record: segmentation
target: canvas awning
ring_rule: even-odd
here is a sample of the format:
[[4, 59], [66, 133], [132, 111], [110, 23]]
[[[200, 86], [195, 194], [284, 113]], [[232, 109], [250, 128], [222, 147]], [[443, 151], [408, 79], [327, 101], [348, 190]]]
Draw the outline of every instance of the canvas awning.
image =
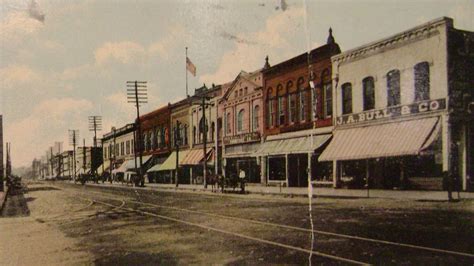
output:
[[97, 169], [98, 176], [99, 175], [100, 175], [105, 171], [106, 173], [109, 169], [110, 165], [110, 160], [105, 160], [103, 164], [100, 165]]
[[334, 136], [331, 142], [319, 157], [319, 161], [368, 159], [373, 158], [412, 155], [417, 155], [422, 151], [430, 146], [439, 134], [440, 126], [439, 118], [429, 118], [376, 125], [354, 128], [336, 130], [333, 132]]
[[331, 134], [322, 134], [324, 135], [304, 136], [294, 138], [274, 140], [268, 141], [263, 143], [257, 153], [259, 156], [275, 155], [296, 154], [313, 152], [327, 142], [331, 138]]
[[79, 174], [89, 174], [91, 170], [90, 168], [86, 168], [86, 169], [83, 168], [79, 168], [78, 173]]
[[[176, 168], [176, 151], [173, 151], [163, 163], [158, 167], [154, 169], [153, 168], [155, 167], [153, 167], [147, 172], [154, 171], [158, 171], [175, 170]], [[185, 157], [186, 159], [187, 153], [188, 155], [189, 150], [182, 150], [184, 151], [179, 151], [179, 164], [181, 165]]]
[[[118, 168], [114, 170], [117, 170], [114, 172], [119, 172], [124, 173], [130, 170], [134, 170], [135, 168], [135, 159], [131, 159], [126, 161]], [[149, 160], [152, 156], [150, 155], [146, 155], [148, 156], [142, 156], [142, 164], [145, 165]], [[139, 167], [139, 159], [137, 156], [137, 167]]]
[[[184, 157], [183, 161], [180, 161], [180, 164], [183, 165], [197, 165], [202, 164], [202, 160], [204, 159], [203, 149], [193, 149], [189, 151], [186, 157]], [[209, 159], [212, 148], [207, 148], [206, 154], [206, 158], [207, 160]]]
[[260, 149], [261, 145], [260, 143], [247, 143], [245, 144], [235, 145], [229, 146], [225, 146], [223, 157], [226, 158], [249, 157], [254, 157], [258, 156], [257, 151]]

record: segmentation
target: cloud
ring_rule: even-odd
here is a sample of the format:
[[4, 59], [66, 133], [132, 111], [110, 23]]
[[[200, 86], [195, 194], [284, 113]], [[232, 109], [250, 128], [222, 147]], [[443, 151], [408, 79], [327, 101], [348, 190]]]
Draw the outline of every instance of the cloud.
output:
[[151, 44], [148, 49], [149, 56], [153, 56], [157, 55], [164, 59], [170, 59], [171, 50], [176, 48], [176, 44], [184, 37], [186, 33], [184, 27], [180, 25], [174, 25], [169, 28], [168, 33], [165, 37], [158, 41]]
[[129, 41], [124, 41], [122, 42], [107, 42], [95, 50], [95, 62], [99, 65], [103, 65], [109, 62], [118, 62], [124, 64], [129, 64], [133, 62], [142, 61], [144, 60], [146, 55], [146, 51], [144, 47], [140, 44], [135, 42]]
[[[90, 101], [83, 99], [66, 98], [54, 98], [45, 100], [36, 105], [29, 116], [13, 122], [5, 121], [5, 139], [15, 144], [12, 147], [12, 160], [15, 165], [29, 165], [34, 157], [43, 155], [48, 147], [53, 145], [54, 141], [62, 141], [67, 145], [67, 132], [68, 128], [87, 128], [87, 116], [89, 111], [94, 107]], [[87, 133], [82, 132], [81, 137]]]
[[[234, 49], [225, 53], [222, 57], [215, 72], [201, 76], [200, 81], [208, 84], [213, 83], [223, 83], [231, 81], [241, 70], [252, 71], [262, 68], [265, 62], [264, 59], [267, 54], [271, 54], [270, 57], [271, 62], [273, 61], [286, 59], [297, 53], [296, 46], [307, 47], [304, 43], [297, 38], [299, 33], [304, 33], [302, 26], [305, 13], [303, 8], [292, 8], [282, 13], [276, 13], [268, 18], [263, 29], [252, 33], [236, 34], [235, 38], [249, 41], [245, 42], [236, 42]], [[250, 44], [255, 43], [256, 45]]]
[[[0, 69], [0, 79], [2, 82], [2, 88], [7, 89], [16, 89], [20, 88], [25, 85], [33, 85], [41, 80], [41, 74], [40, 74], [26, 65], [13, 65]], [[30, 89], [34, 88], [34, 86], [29, 86]]]

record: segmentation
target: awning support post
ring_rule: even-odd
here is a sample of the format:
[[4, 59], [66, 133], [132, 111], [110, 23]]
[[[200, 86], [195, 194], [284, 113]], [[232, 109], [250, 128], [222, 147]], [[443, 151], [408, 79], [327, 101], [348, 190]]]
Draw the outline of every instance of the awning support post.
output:
[[285, 154], [285, 172], [286, 186], [289, 187], [289, 169], [288, 164], [289, 166], [288, 158], [288, 154]]
[[370, 196], [370, 192], [369, 177], [369, 161], [370, 160], [366, 159], [366, 180], [367, 194], [367, 198], [371, 197]]

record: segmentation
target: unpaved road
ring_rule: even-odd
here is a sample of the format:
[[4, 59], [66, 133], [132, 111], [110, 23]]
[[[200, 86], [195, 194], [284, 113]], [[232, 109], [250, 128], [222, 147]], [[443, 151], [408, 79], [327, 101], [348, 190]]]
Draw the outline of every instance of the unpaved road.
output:
[[[311, 232], [294, 228], [310, 229], [307, 200], [302, 198], [289, 199], [265, 196], [233, 195], [204, 195], [196, 193], [184, 193], [137, 190], [130, 188], [90, 187], [57, 182], [53, 183], [28, 183], [28, 191], [24, 196], [10, 201], [9, 217], [0, 218], [0, 264], [15, 265], [73, 265], [77, 264], [124, 265], [253, 264], [261, 265], [276, 264], [305, 264], [312, 263], [329, 265], [350, 263], [344, 259], [373, 264], [440, 264], [473, 265], [474, 259], [474, 234], [474, 214], [473, 201], [468, 200], [456, 203], [438, 202], [423, 202], [407, 200], [358, 199], [315, 199], [313, 206], [314, 226], [319, 233], [315, 234], [314, 250], [323, 255], [305, 253], [311, 246]], [[326, 232], [355, 236], [459, 252], [460, 255], [400, 246], [325, 234]]]

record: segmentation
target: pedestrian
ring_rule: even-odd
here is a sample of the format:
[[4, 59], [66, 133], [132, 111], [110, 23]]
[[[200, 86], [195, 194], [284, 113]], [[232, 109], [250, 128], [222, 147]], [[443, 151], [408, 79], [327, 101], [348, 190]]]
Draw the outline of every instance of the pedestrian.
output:
[[244, 170], [242, 168], [239, 173], [239, 178], [241, 186], [241, 193], [244, 194], [245, 192], [245, 182], [246, 174]]

